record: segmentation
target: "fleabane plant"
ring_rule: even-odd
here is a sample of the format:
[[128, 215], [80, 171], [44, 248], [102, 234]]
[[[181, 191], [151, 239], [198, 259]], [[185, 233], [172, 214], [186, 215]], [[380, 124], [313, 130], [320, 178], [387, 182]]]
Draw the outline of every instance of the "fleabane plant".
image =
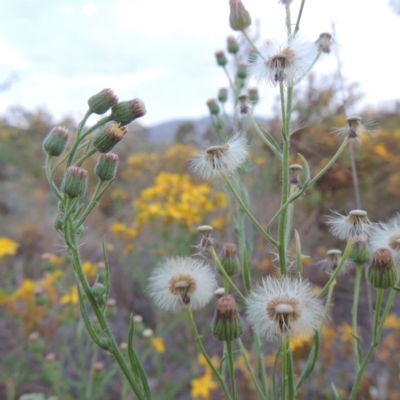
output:
[[[292, 117], [296, 110], [293, 97], [297, 86], [309, 73], [322, 56], [329, 55], [333, 41], [331, 33], [315, 33], [316, 40], [308, 40], [300, 34], [301, 18], [305, 10], [305, 0], [295, 7], [296, 2], [288, 0], [280, 2], [285, 11], [286, 37], [282, 39], [268, 38], [259, 44], [251, 36], [252, 17], [241, 0], [230, 0], [227, 21], [238, 36], [228, 36], [227, 51], [216, 51], [216, 62], [226, 75], [228, 88], [220, 88], [217, 97], [206, 102], [217, 138], [190, 160], [192, 174], [215, 185], [225, 185], [228, 192], [232, 223], [237, 245], [231, 236], [220, 252], [212, 228], [206, 221], [198, 229], [200, 237], [190, 257], [169, 257], [149, 272], [147, 295], [163, 313], [185, 314], [196, 344], [208, 369], [218, 384], [226, 400], [242, 399], [236, 375], [237, 361], [239, 354], [251, 380], [252, 398], [295, 400], [305, 382], [312, 376], [318, 357], [321, 334], [332, 307], [332, 299], [337, 277], [355, 271], [351, 329], [355, 366], [348, 398], [355, 399], [365, 372], [381, 339], [384, 323], [394, 301], [398, 278], [400, 224], [398, 216], [386, 223], [375, 224], [370, 221], [367, 211], [356, 209], [344, 214], [337, 212], [327, 218], [327, 225], [333, 236], [346, 242], [345, 249], [331, 249], [320, 264], [327, 273], [327, 283], [321, 288], [315, 289], [304, 274], [301, 238], [294, 226], [295, 207], [307, 190], [329, 170], [355, 139], [360, 140], [364, 126], [359, 116], [346, 117], [347, 126], [338, 129], [341, 143], [321, 169], [313, 175], [305, 156], [298, 154], [299, 163], [291, 163]], [[61, 205], [54, 225], [67, 244], [78, 281], [79, 304], [86, 327], [96, 345], [112, 354], [138, 399], [150, 399], [152, 395], [145, 372], [132, 345], [134, 319], [128, 335], [128, 357], [124, 357], [114, 340], [106, 315], [106, 308], [112, 274], [109, 269], [104, 243], [103, 255], [107, 273], [91, 287], [83, 272], [78, 240], [84, 234], [87, 217], [116, 177], [119, 159], [117, 153], [110, 153], [127, 134], [126, 125], [145, 114], [146, 108], [140, 99], [120, 103], [111, 90], [107, 89], [89, 98], [89, 109], [79, 126], [74, 141], [65, 154], [69, 134], [61, 127], [53, 129], [45, 140], [43, 147], [46, 154], [46, 173], [52, 190]], [[252, 212], [252, 194], [248, 192], [242, 177], [254, 167], [249, 159], [251, 144], [250, 129], [258, 136], [280, 166], [281, 176], [280, 202], [268, 223], [259, 222]], [[276, 137], [258, 124], [253, 114], [258, 105], [261, 90], [277, 91], [280, 101], [281, 121], [280, 138]], [[358, 307], [363, 271], [375, 292], [375, 305], [371, 323], [372, 342], [365, 355], [359, 334]], [[276, 255], [276, 275], [257, 279], [250, 263], [254, 245], [253, 228]], [[203, 312], [214, 303], [215, 313], [209, 334], [215, 338], [220, 354], [221, 365], [216, 365], [203, 342], [205, 336], [198, 330], [194, 314]], [[310, 339], [313, 343], [305, 364], [295, 367], [290, 340]], [[93, 193], [88, 193], [88, 180], [91, 175], [85, 168], [85, 161], [92, 156], [98, 157], [94, 172], [97, 182]], [[277, 343], [274, 366], [269, 369], [265, 366], [264, 342]], [[110, 111], [91, 128], [84, 128], [91, 113], [102, 114]], [[55, 171], [64, 167], [64, 178], [60, 184], [54, 181]], [[95, 313], [101, 329], [96, 329], [91, 322], [90, 313]], [[325, 387], [332, 387], [333, 398], [340, 399], [334, 384], [326, 381]], [[225, 107], [229, 99], [232, 103], [232, 116]], [[295, 257], [289, 256], [289, 246], [295, 247]], [[241, 336], [251, 335], [252, 341], [247, 337], [243, 344]], [[61, 161], [54, 163], [55, 157], [61, 157]], [[154, 393], [156, 400], [163, 394]], [[384, 291], [388, 292], [384, 306]]]

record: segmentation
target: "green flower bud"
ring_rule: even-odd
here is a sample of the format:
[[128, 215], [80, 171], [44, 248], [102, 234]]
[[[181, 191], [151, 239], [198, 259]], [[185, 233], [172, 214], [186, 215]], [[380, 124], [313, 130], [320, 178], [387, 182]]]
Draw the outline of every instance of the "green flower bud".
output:
[[230, 26], [233, 30], [238, 31], [242, 31], [251, 25], [251, 17], [249, 13], [245, 8], [241, 0], [229, 0], [230, 9], [230, 13], [229, 18]]
[[218, 94], [218, 98], [219, 102], [224, 103], [227, 101], [228, 94], [228, 90], [225, 88], [220, 88]]
[[206, 103], [209, 109], [210, 114], [214, 115], [218, 115], [220, 111], [220, 108], [216, 100], [214, 99], [209, 99]]
[[236, 307], [236, 303], [233, 297], [229, 296], [225, 296], [217, 299], [217, 307], [215, 315], [212, 324], [212, 333], [214, 337], [221, 341], [230, 341], [234, 340], [238, 338], [242, 335], [243, 331], [243, 323], [237, 311]]
[[228, 52], [232, 54], [236, 54], [239, 50], [239, 46], [236, 40], [233, 36], [229, 36], [227, 39], [227, 48]]
[[62, 214], [58, 214], [55, 219], [54, 222], [54, 226], [56, 230], [63, 230], [64, 222], [64, 215]]
[[104, 285], [100, 283], [94, 283], [92, 287], [91, 288], [91, 292], [96, 301], [100, 306], [100, 307], [104, 307], [106, 304], [106, 296], [107, 298], [106, 290]]
[[100, 347], [104, 350], [109, 351], [111, 347], [110, 344], [110, 340], [108, 338], [102, 337], [100, 338], [99, 339]]
[[393, 254], [391, 250], [387, 248], [380, 248], [374, 252], [372, 260], [367, 272], [367, 278], [371, 285], [375, 288], [386, 289], [390, 288], [396, 284], [398, 277], [398, 272], [396, 267], [394, 263]]
[[231, 243], [226, 243], [223, 245], [222, 252], [221, 263], [223, 267], [226, 272], [230, 277], [238, 273], [239, 271], [239, 259], [237, 253], [237, 247], [235, 244]]
[[123, 138], [126, 133], [126, 128], [117, 123], [113, 122], [109, 122], [98, 129], [93, 138], [93, 145], [95, 149], [101, 153], [107, 153], [113, 149]]
[[137, 98], [132, 100], [121, 102], [112, 107], [112, 111], [111, 116], [114, 121], [124, 126], [130, 123], [136, 119], [141, 117], [145, 115], [147, 111], [144, 104], [142, 100]]
[[239, 63], [238, 67], [237, 74], [236, 74], [238, 78], [242, 79], [246, 79], [247, 75], [247, 68], [248, 68], [247, 64], [243, 63]]
[[258, 88], [250, 88], [248, 92], [250, 102], [254, 105], [258, 103], [259, 99]]
[[88, 101], [89, 108], [91, 112], [99, 115], [103, 114], [110, 109], [110, 108], [118, 103], [118, 98], [111, 89], [105, 89], [100, 92], [90, 97]]
[[88, 172], [84, 169], [76, 166], [70, 166], [67, 170], [62, 183], [62, 190], [64, 194], [72, 198], [81, 197], [85, 194], [87, 187]]
[[356, 237], [349, 255], [349, 259], [360, 265], [371, 261], [372, 257], [372, 253], [370, 247], [368, 243], [368, 237], [364, 234], [363, 234]]
[[224, 52], [222, 51], [217, 51], [215, 54], [216, 60], [218, 65], [224, 67], [226, 64], [227, 66], [228, 61], [226, 57]]
[[46, 153], [53, 157], [57, 157], [61, 155], [64, 151], [66, 147], [68, 140], [68, 133], [65, 127], [58, 126], [52, 129], [49, 133], [44, 140], [43, 144], [43, 148]]
[[96, 164], [94, 172], [98, 176], [100, 180], [105, 181], [113, 180], [115, 178], [117, 171], [119, 159], [118, 155], [113, 153], [108, 153], [106, 154], [102, 154], [99, 158]]

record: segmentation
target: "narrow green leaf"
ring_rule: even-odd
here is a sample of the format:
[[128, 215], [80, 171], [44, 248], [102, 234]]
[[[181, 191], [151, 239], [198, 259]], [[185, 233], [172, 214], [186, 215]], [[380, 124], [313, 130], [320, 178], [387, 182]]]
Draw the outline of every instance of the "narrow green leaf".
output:
[[299, 234], [297, 230], [295, 230], [295, 238], [296, 250], [297, 270], [297, 278], [300, 279], [301, 279], [303, 270], [302, 257], [301, 243]]
[[396, 286], [392, 287], [392, 289], [398, 292], [400, 292], [400, 287], [394, 287]]
[[306, 159], [301, 153], [297, 153], [299, 157], [300, 157], [302, 161], [304, 166], [305, 166], [306, 174], [306, 182], [309, 182], [311, 178], [311, 173], [309, 165]]
[[338, 392], [334, 384], [334, 383], [331, 382], [331, 387], [334, 398], [334, 400], [341, 400], [342, 398], [342, 397]]
[[282, 344], [281, 344], [276, 353], [274, 364], [271, 373], [272, 389], [274, 396], [275, 399], [279, 399], [276, 382], [276, 371], [279, 358], [280, 359], [282, 351]]
[[133, 373], [136, 379], [140, 379], [140, 383], [143, 390], [144, 394], [147, 399], [151, 399], [151, 392], [149, 387], [147, 378], [146, 374], [136, 353], [133, 347], [134, 324], [133, 315], [131, 315], [130, 320], [130, 324], [128, 336], [128, 354]]
[[105, 284], [106, 302], [108, 298], [110, 290], [110, 275], [109, 264], [106, 249], [105, 238], [103, 238], [102, 244], [102, 248], [103, 258], [105, 265]]
[[243, 275], [244, 283], [247, 291], [248, 293], [251, 289], [250, 271], [250, 267], [248, 257], [246, 244], [245, 246], [244, 244], [242, 256], [243, 260], [242, 262], [243, 264]]
[[314, 333], [314, 343], [305, 366], [303, 369], [302, 373], [298, 382], [296, 385], [296, 390], [298, 390], [311, 374], [315, 366], [319, 350], [320, 334], [319, 330]]

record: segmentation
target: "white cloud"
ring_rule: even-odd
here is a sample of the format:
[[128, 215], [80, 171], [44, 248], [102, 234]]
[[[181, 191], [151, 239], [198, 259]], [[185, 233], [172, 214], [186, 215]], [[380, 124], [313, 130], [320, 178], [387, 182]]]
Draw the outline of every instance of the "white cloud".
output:
[[11, 67], [20, 70], [27, 69], [29, 66], [29, 64], [21, 54], [7, 46], [3, 45], [0, 42], [0, 55], [1, 53], [0, 61], [0, 65], [3, 65]]
[[90, 16], [95, 14], [97, 11], [97, 7], [93, 4], [87, 4], [83, 6], [82, 9], [83, 14]]

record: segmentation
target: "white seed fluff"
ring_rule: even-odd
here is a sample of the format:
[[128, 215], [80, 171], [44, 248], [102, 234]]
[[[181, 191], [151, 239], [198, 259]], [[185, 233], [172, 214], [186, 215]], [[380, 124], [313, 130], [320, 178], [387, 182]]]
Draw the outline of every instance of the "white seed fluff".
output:
[[230, 174], [242, 165], [246, 161], [248, 154], [248, 146], [246, 137], [243, 134], [239, 133], [234, 136], [226, 143], [222, 145], [216, 145], [208, 147], [207, 149], [196, 156], [191, 163], [191, 170], [199, 176], [205, 179], [213, 179], [220, 176], [223, 173]]
[[308, 282], [298, 280], [287, 277], [277, 278], [269, 276], [263, 279], [261, 284], [252, 289], [246, 301], [248, 319], [255, 333], [268, 339], [275, 339], [283, 336], [308, 338], [318, 328], [323, 314], [323, 307], [321, 301], [317, 299]]
[[167, 311], [179, 312], [186, 308], [193, 310], [203, 308], [213, 297], [217, 284], [215, 274], [208, 265], [204, 261], [195, 259], [188, 257], [177, 257], [168, 259], [160, 267], [154, 270], [149, 279], [149, 296], [155, 303], [159, 307]]
[[281, 82], [293, 86], [300, 82], [303, 77], [309, 72], [316, 60], [319, 53], [317, 44], [313, 42], [307, 41], [298, 35], [287, 38], [284, 41], [272, 40], [267, 41], [260, 51], [261, 55], [257, 55], [254, 61], [249, 67], [249, 73], [257, 82], [268, 82], [275, 85]]
[[354, 210], [350, 211], [348, 215], [342, 215], [338, 212], [334, 212], [335, 216], [328, 216], [326, 224], [327, 224], [330, 232], [334, 236], [341, 240], [347, 240], [358, 236], [365, 235], [369, 236], [371, 228], [371, 224], [369, 220], [365, 211], [361, 210]]

